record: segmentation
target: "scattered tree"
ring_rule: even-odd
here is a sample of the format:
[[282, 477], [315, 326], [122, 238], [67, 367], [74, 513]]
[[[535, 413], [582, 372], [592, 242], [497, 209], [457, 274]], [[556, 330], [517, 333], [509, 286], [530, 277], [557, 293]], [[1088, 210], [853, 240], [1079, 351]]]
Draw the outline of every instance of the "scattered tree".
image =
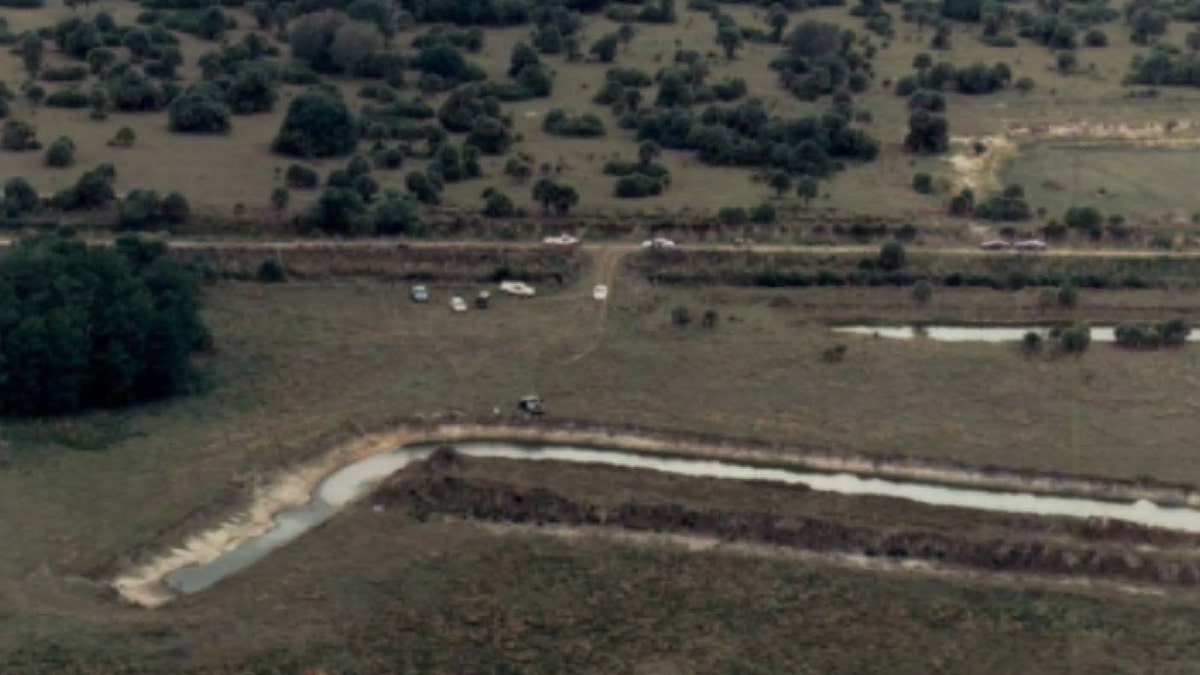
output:
[[775, 192], [777, 198], [781, 197], [785, 193], [792, 187], [792, 180], [790, 176], [786, 171], [780, 170], [771, 172], [768, 178], [768, 183]]
[[816, 178], [810, 175], [802, 175], [796, 183], [798, 197], [803, 200], [806, 209], [809, 205], [811, 200], [817, 197], [819, 192], [819, 184]]
[[69, 167], [74, 163], [75, 157], [75, 145], [69, 137], [61, 136], [49, 146], [45, 154], [44, 160], [46, 165], [50, 167], [61, 168]]
[[339, 93], [334, 90], [323, 88], [312, 88], [292, 100], [279, 133], [274, 142], [273, 149], [282, 154], [305, 157], [321, 157], [342, 156], [354, 151], [358, 138], [358, 125]]

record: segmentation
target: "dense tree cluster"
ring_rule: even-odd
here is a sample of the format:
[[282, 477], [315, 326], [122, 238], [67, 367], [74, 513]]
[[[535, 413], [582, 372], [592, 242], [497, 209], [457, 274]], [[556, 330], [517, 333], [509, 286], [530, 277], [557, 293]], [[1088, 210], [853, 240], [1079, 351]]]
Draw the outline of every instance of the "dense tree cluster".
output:
[[541, 204], [544, 213], [549, 213], [552, 208], [558, 215], [564, 215], [579, 202], [579, 196], [574, 187], [554, 181], [548, 178], [542, 178], [535, 183], [532, 189], [532, 196], [535, 201]]
[[870, 161], [878, 154], [879, 143], [859, 129], [853, 127], [847, 115], [831, 112], [818, 116], [786, 119], [770, 116], [761, 100], [751, 99], [739, 105], [727, 107], [708, 106], [700, 115], [683, 108], [642, 110], [626, 122], [636, 128], [639, 139], [654, 141], [665, 148], [697, 151], [700, 159], [707, 164], [781, 169], [790, 173], [824, 177], [842, 169], [844, 161]]
[[230, 110], [219, 97], [221, 93], [208, 86], [194, 87], [173, 100], [169, 108], [169, 127], [172, 132], [199, 134], [218, 134], [227, 133], [230, 129]]
[[908, 124], [909, 131], [904, 140], [904, 146], [907, 151], [920, 154], [940, 154], [949, 149], [949, 130], [947, 118], [942, 114], [945, 110], [945, 101], [941, 94], [934, 91], [922, 90], [916, 92], [910, 97], [908, 106], [911, 111]]
[[1140, 84], [1156, 86], [1200, 86], [1200, 53], [1194, 50], [1185, 52], [1173, 46], [1159, 43], [1147, 53], [1134, 55], [1126, 81], [1130, 84]]
[[1024, 189], [1019, 185], [1014, 184], [1006, 187], [999, 193], [990, 196], [985, 200], [974, 205], [974, 213], [976, 217], [988, 220], [999, 221], [1020, 221], [1029, 219], [1033, 214], [1031, 209], [1025, 198]]
[[808, 20], [797, 25], [784, 39], [787, 53], [771, 62], [771, 68], [779, 73], [783, 87], [799, 98], [805, 100], [813, 100], [844, 88], [857, 92], [865, 89], [872, 75], [870, 60], [866, 50], [860, 52], [855, 48], [858, 43], [853, 33], [830, 23]]
[[1013, 76], [1011, 68], [1005, 63], [999, 63], [991, 66], [978, 62], [963, 68], [957, 68], [948, 62], [943, 61], [935, 64], [925, 55], [919, 55], [915, 61], [916, 73], [902, 78], [895, 84], [895, 91], [898, 95], [907, 96], [920, 89], [939, 91], [951, 88], [960, 93], [970, 95], [988, 94], [1004, 89], [1012, 82]]
[[87, 247], [83, 242], [53, 238], [39, 238], [23, 241], [0, 260], [0, 413], [18, 415], [62, 414], [92, 407], [113, 407], [185, 392], [193, 379], [188, 359], [196, 351], [208, 345], [210, 337], [199, 317], [200, 293], [195, 277], [167, 255], [165, 247], [129, 239], [120, 240], [114, 248]]
[[118, 225], [121, 229], [132, 230], [148, 229], [160, 225], [173, 225], [185, 222], [190, 214], [190, 205], [184, 196], [177, 192], [171, 192], [164, 198], [160, 198], [156, 191], [136, 189], [129, 192], [122, 201], [118, 209]]
[[74, 186], [58, 191], [52, 199], [52, 206], [62, 210], [83, 210], [103, 207], [114, 201], [116, 196], [113, 186], [116, 176], [115, 168], [110, 164], [104, 163], [91, 170], [84, 173], [79, 177]]
[[1191, 332], [1191, 327], [1182, 319], [1171, 319], [1155, 325], [1121, 324], [1114, 329], [1114, 336], [1117, 346], [1128, 349], [1148, 350], [1181, 345], [1186, 341]]
[[661, 164], [651, 161], [654, 155], [658, 154], [657, 144], [648, 141], [643, 143], [639, 151], [640, 159], [636, 162], [611, 161], [605, 164], [603, 171], [607, 175], [616, 176], [617, 180], [614, 185], [614, 194], [621, 198], [636, 198], [659, 195], [670, 185], [670, 171]]

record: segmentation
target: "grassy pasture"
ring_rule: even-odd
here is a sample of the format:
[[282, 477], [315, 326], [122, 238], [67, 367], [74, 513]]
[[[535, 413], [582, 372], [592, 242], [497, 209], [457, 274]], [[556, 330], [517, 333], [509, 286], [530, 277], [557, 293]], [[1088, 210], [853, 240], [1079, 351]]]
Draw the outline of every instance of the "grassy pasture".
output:
[[[475, 285], [433, 285], [434, 301], [425, 307], [408, 302], [405, 286], [379, 282], [261, 285], [229, 283], [213, 288], [208, 313], [218, 349], [206, 365], [209, 392], [136, 410], [4, 425], [7, 467], [0, 471], [0, 512], [32, 514], [0, 525], [6, 540], [23, 544], [0, 548], [0, 569], [23, 575], [44, 562], [59, 570], [85, 571], [106, 563], [192, 512], [248, 488], [257, 474], [321, 447], [327, 434], [409, 416], [456, 410], [475, 416], [512, 408], [517, 397], [534, 390], [548, 399], [554, 416], [791, 441], [856, 452], [927, 456], [1041, 469], [1200, 482], [1191, 442], [1200, 410], [1188, 396], [1200, 377], [1196, 348], [1134, 354], [1098, 344], [1081, 359], [1022, 358], [1013, 346], [897, 342], [835, 335], [812, 321], [846, 318], [861, 291], [663, 290], [623, 281], [616, 284], [606, 321], [584, 287], [568, 289], [525, 302], [499, 297], [491, 311], [454, 315], [444, 306], [450, 292], [471, 296]], [[938, 293], [925, 314], [1029, 318], [1006, 293]], [[716, 330], [672, 326], [670, 315], [675, 306], [690, 306], [693, 317], [712, 307], [722, 317]], [[1130, 293], [1113, 300], [1122, 315], [1154, 318], [1145, 303], [1158, 297]], [[863, 319], [913, 304], [904, 295], [863, 304]], [[823, 363], [819, 354], [837, 341], [850, 347], [844, 364]], [[1101, 317], [1104, 311], [1084, 294], [1083, 316]]]
[[[776, 605], [780, 616], [802, 617], [813, 611], [877, 617], [840, 637], [886, 634], [904, 612], [916, 612], [912, 640], [884, 641], [873, 656], [828, 647], [821, 658], [833, 663], [926, 658], [925, 644], [942, 644], [928, 623], [948, 611], [965, 618], [980, 646], [1013, 629], [1072, 636], [1081, 654], [1122, 667], [1144, 645], [1178, 633], [1192, 616], [1136, 602], [1116, 605], [1017, 591], [980, 591], [833, 574], [803, 567], [629, 550], [600, 545], [482, 537], [474, 530], [394, 521], [382, 528], [367, 512], [351, 515], [214, 593], [156, 614], [119, 610], [72, 577], [119, 563], [122, 555], [183, 521], [205, 522], [248, 493], [261, 477], [327, 445], [331, 436], [394, 419], [455, 410], [476, 416], [513, 408], [516, 397], [534, 390], [548, 399], [552, 416], [791, 441], [859, 452], [917, 455], [1021, 467], [1200, 483], [1194, 445], [1200, 409], [1189, 395], [1200, 383], [1197, 348], [1134, 354], [1098, 344], [1080, 359], [1023, 358], [1013, 346], [901, 342], [833, 335], [821, 324], [859, 306], [866, 319], [916, 311], [907, 294], [856, 290], [762, 291], [731, 289], [664, 289], [609, 277], [596, 265], [590, 274], [614, 284], [607, 314], [590, 299], [589, 282], [524, 301], [497, 297], [491, 310], [455, 316], [444, 305], [451, 292], [470, 296], [477, 284], [434, 284], [431, 305], [409, 303], [404, 285], [372, 281], [272, 285], [222, 283], [210, 289], [207, 314], [218, 348], [205, 362], [206, 391], [134, 410], [4, 424], [0, 492], [0, 546], [0, 656], [13, 672], [25, 672], [65, 651], [102, 667], [110, 657], [161, 673], [191, 659], [214, 666], [269, 651], [265, 663], [336, 659], [335, 650], [374, 659], [382, 640], [407, 640], [366, 626], [395, 628], [425, 644], [431, 667], [455, 670], [456, 635], [433, 627], [462, 624], [473, 609], [492, 616], [491, 603], [527, 598], [536, 605], [511, 611], [544, 623], [587, 593], [575, 585], [657, 587], [644, 611], [622, 594], [569, 625], [617, 625], [633, 616], [658, 651], [685, 631], [649, 609], [724, 578], [739, 589], [737, 606], [749, 609], [745, 588], [794, 588], [804, 578], [812, 591]], [[937, 292], [924, 316], [1024, 317], [1010, 293]], [[1148, 292], [1084, 296], [1080, 316], [1102, 318], [1108, 301], [1116, 312], [1176, 312], [1185, 298]], [[449, 614], [430, 620], [407, 614], [380, 620], [381, 602], [411, 603], [413, 595], [437, 600]], [[731, 627], [718, 638], [731, 664], [756, 662], [744, 629]], [[729, 616], [741, 626], [759, 625], [775, 612], [731, 615], [721, 599], [705, 610], [693, 607], [672, 616]], [[676, 306], [719, 312], [716, 329], [671, 325]], [[839, 341], [850, 347], [845, 363], [823, 363], [819, 353]], [[1092, 639], [1129, 636], [1120, 652], [1096, 651]], [[686, 575], [668, 582], [652, 571], [665, 564]], [[797, 645], [794, 652], [774, 654], [786, 664], [812, 655]], [[517, 580], [488, 572], [519, 569], [534, 569]], [[809, 623], [786, 623], [788, 636], [811, 630]], [[557, 651], [544, 651], [542, 670], [553, 671]], [[1028, 647], [1031, 660], [1050, 658], [1037, 647]], [[599, 661], [599, 670], [619, 669], [618, 661]], [[634, 650], [604, 658], [633, 659]], [[1100, 632], [1082, 638], [1081, 624]], [[748, 576], [729, 575], [731, 563]]]

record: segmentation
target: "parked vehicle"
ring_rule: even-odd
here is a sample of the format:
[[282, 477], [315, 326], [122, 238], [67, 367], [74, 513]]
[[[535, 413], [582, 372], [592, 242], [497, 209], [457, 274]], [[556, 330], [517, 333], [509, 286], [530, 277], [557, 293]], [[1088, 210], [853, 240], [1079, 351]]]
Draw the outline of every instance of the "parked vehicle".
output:
[[428, 302], [429, 298], [429, 293], [427, 289], [424, 285], [413, 286], [410, 292], [410, 295], [413, 301], [420, 303]]
[[564, 233], [559, 235], [546, 237], [541, 242], [546, 245], [557, 246], [574, 246], [580, 244], [580, 239]]
[[988, 240], [979, 245], [982, 250], [1005, 250], [1010, 248], [1011, 246], [1006, 240]]
[[1015, 249], [1023, 251], [1038, 251], [1045, 250], [1047, 246], [1045, 242], [1035, 239], [1030, 239], [1017, 242], [1013, 245]]
[[545, 411], [544, 402], [538, 395], [526, 395], [519, 400], [518, 405], [519, 410], [535, 415], [542, 415]]
[[607, 285], [600, 284], [602, 285], [596, 285], [593, 290], [593, 298], [598, 301], [604, 301], [607, 299], [609, 290]]
[[453, 312], [463, 312], [467, 311], [467, 306], [465, 301], [460, 296], [453, 296], [450, 301], [450, 306]]
[[490, 292], [485, 290], [486, 291], [480, 291], [475, 300], [475, 305], [477, 309], [488, 309], [490, 305], [490, 299], [491, 295]]
[[641, 245], [642, 248], [653, 249], [669, 249], [676, 248], [677, 244], [672, 240], [662, 237], [655, 237], [651, 239], [643, 241]]
[[503, 292], [520, 297], [533, 297], [536, 293], [535, 288], [524, 282], [514, 281], [505, 281], [500, 283], [499, 288]]

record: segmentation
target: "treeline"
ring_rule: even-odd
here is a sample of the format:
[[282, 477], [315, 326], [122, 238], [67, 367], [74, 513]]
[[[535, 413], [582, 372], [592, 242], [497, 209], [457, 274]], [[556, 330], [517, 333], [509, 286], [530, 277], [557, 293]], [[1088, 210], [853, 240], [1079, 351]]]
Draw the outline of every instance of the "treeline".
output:
[[851, 286], [857, 287], [912, 286], [923, 280], [938, 286], [1017, 290], [1025, 288], [1139, 289], [1195, 285], [1200, 265], [1194, 261], [1174, 258], [1148, 259], [1136, 258], [1081, 262], [1034, 257], [962, 259], [958, 257], [905, 255], [902, 247], [894, 243], [884, 246], [879, 257], [863, 258], [836, 255], [727, 253], [676, 250], [650, 252], [637, 259], [638, 270], [655, 282], [682, 284], [717, 284], [770, 287]]

